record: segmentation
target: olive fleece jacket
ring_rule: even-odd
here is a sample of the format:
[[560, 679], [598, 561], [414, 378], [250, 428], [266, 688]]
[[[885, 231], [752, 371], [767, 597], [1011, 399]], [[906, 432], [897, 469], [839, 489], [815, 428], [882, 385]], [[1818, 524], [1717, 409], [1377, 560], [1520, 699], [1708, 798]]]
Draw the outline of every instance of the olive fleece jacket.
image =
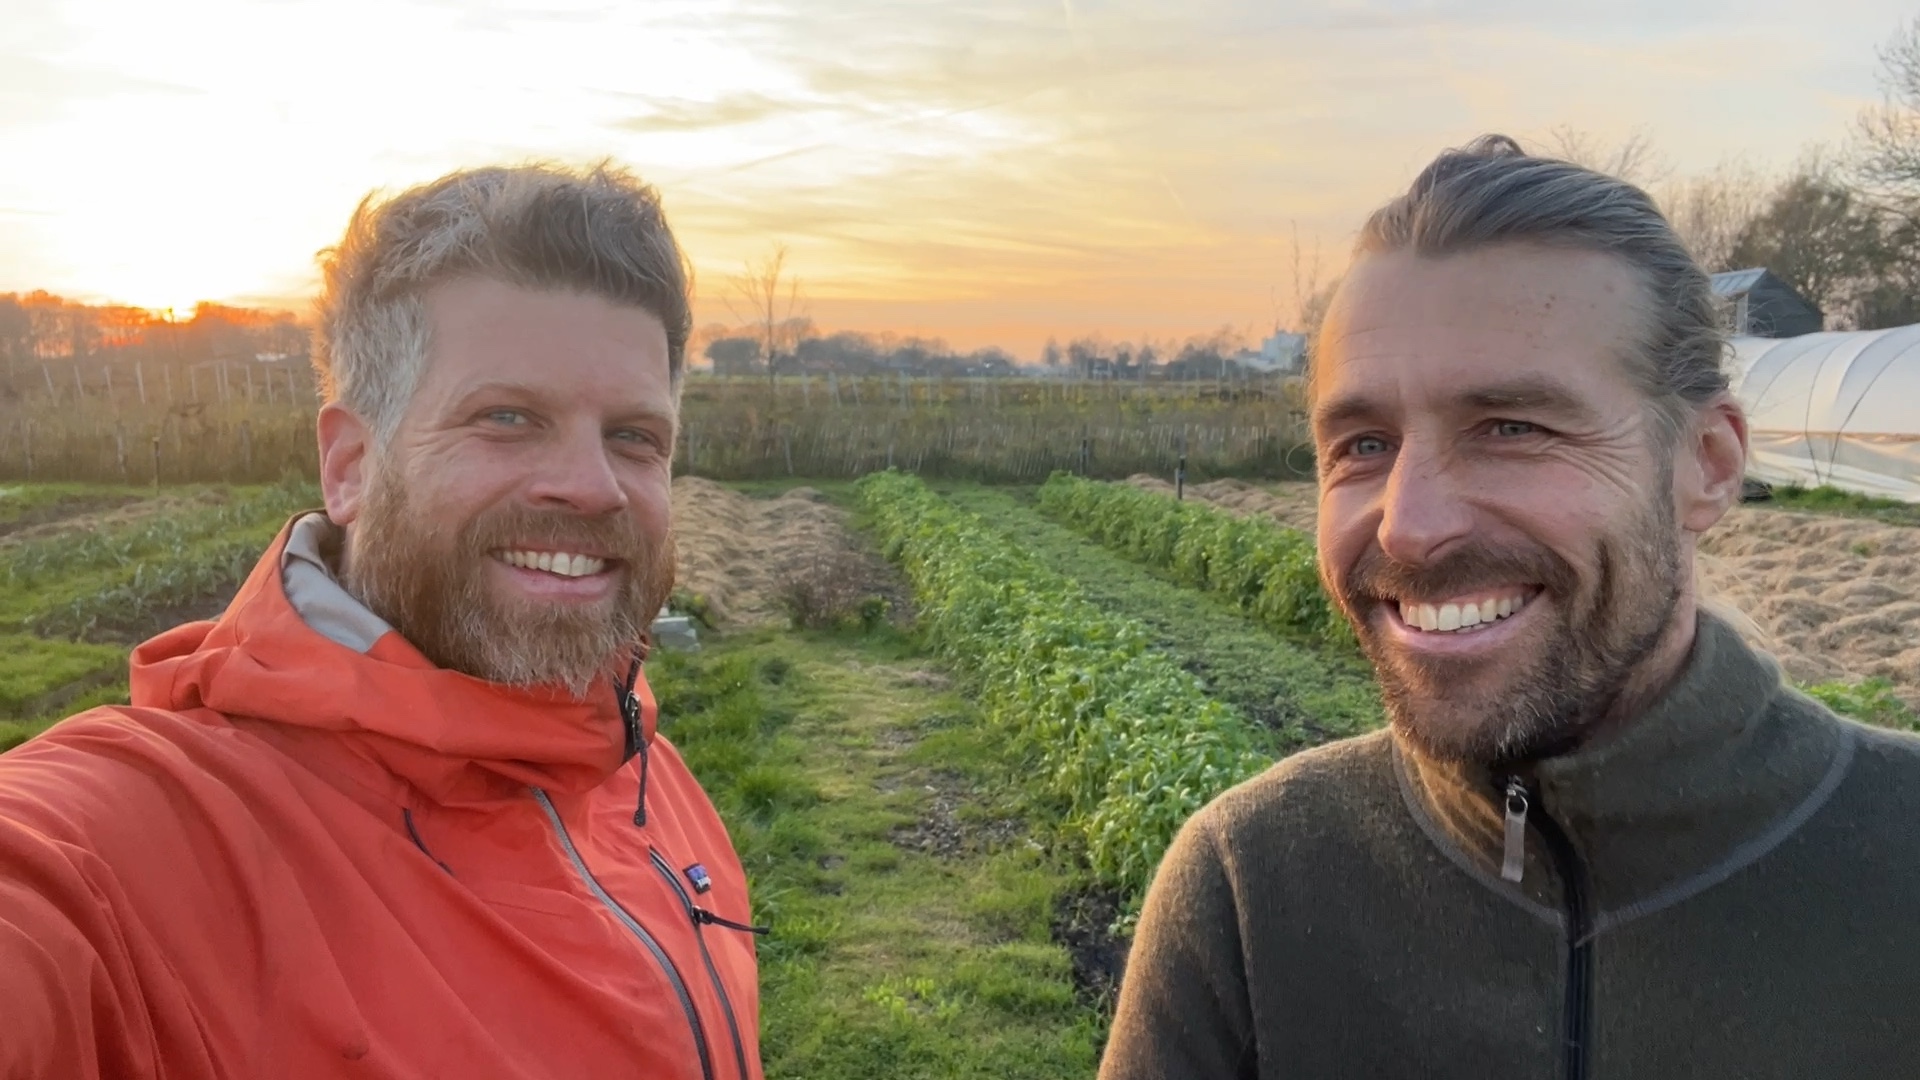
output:
[[1162, 863], [1145, 904], [1101, 1072], [1102, 1080], [1361, 1077], [1810, 1078], [1920, 1076], [1920, 739], [1848, 722], [1783, 684], [1777, 666], [1704, 612], [1685, 671], [1658, 703], [1612, 740], [1508, 776], [1426, 760], [1386, 731], [1293, 756], [1214, 801], [1184, 827]]

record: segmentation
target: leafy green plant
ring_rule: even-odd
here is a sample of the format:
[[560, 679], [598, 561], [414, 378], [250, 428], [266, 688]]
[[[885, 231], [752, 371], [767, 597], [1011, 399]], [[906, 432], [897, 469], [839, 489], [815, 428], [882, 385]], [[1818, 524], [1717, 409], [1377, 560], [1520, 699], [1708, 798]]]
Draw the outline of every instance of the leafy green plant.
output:
[[1033, 781], [1041, 794], [1060, 803], [1064, 832], [1085, 844], [1089, 865], [1098, 877], [1123, 889], [1136, 903], [1176, 829], [1206, 801], [1268, 765], [1261, 737], [1239, 713], [1207, 695], [1198, 682], [1150, 644], [1150, 635], [1139, 623], [1109, 614], [1084, 599], [1067, 579], [1046, 569], [976, 517], [946, 503], [917, 479], [891, 471], [864, 477], [856, 490], [888, 556], [900, 562], [915, 590], [928, 639], [937, 651], [979, 678], [981, 702], [989, 723], [1007, 732], [1017, 749], [1037, 763]]
[[1352, 645], [1351, 630], [1320, 584], [1313, 543], [1305, 534], [1261, 519], [1237, 517], [1201, 504], [1179, 501], [1127, 485], [1087, 480], [1058, 472], [1038, 490], [1039, 506], [1052, 516], [1109, 547], [1154, 566], [1165, 568], [1188, 585], [1218, 593], [1271, 628], [1335, 645]]
[[1920, 717], [1894, 694], [1892, 684], [1884, 678], [1876, 678], [1857, 683], [1834, 681], [1802, 685], [1802, 690], [1837, 713], [1875, 725], [1903, 730], [1920, 730]]
[[74, 535], [66, 535], [20, 544], [7, 551], [0, 569], [9, 588], [28, 588], [50, 580], [95, 570], [110, 569], [161, 562], [202, 541], [242, 530], [256, 532], [279, 525], [297, 511], [315, 506], [320, 500], [315, 485], [295, 481], [272, 486], [237, 499], [204, 504], [178, 514], [157, 515], [125, 528]]

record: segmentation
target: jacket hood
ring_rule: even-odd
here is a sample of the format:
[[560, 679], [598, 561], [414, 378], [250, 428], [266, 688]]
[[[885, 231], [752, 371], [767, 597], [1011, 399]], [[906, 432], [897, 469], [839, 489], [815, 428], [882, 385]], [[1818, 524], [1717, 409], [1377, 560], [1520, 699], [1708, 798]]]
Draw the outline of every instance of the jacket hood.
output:
[[611, 676], [582, 702], [558, 688], [513, 688], [438, 667], [335, 584], [318, 555], [316, 540], [334, 527], [320, 513], [294, 517], [281, 531], [219, 619], [182, 625], [140, 644], [131, 661], [131, 704], [180, 711], [202, 708], [300, 731], [331, 734], [354, 753], [373, 759], [440, 804], [490, 800], [533, 786], [559, 793], [582, 792], [598, 786], [654, 735], [658, 708], [645, 681], [636, 671], [632, 691], [638, 706], [638, 739], [629, 737], [621, 683]]

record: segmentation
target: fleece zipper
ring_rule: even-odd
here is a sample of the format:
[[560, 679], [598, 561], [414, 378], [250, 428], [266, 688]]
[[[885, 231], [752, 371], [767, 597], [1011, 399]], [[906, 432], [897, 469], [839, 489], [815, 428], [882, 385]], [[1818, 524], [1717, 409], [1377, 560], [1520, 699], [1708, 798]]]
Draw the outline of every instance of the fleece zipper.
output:
[[1587, 866], [1561, 825], [1538, 806], [1537, 793], [1518, 777], [1510, 777], [1502, 791], [1506, 838], [1502, 877], [1518, 884], [1523, 874], [1525, 829], [1531, 827], [1540, 837], [1560, 881], [1566, 924], [1567, 957], [1562, 1018], [1562, 1075], [1568, 1080], [1590, 1080], [1595, 1003], [1591, 884]]
[[[660, 965], [684, 1010], [697, 1052], [704, 1080], [713, 1080], [714, 1074], [706, 1037], [698, 1012], [681, 975], [664, 949], [639, 921], [610, 896], [590, 872], [572, 841], [557, 810], [543, 789], [534, 788], [533, 793], [546, 815], [577, 873], [593, 895], [630, 931], [639, 939]], [[732, 1019], [729, 1009], [729, 1024]]]
[[672, 868], [658, 851], [650, 847], [649, 852], [652, 863], [656, 870], [678, 894], [694, 929], [700, 952], [715, 991], [719, 998], [732, 1042], [740, 1080], [748, 1080], [746, 1057], [735, 1013], [729, 996], [712, 958], [704, 937], [704, 924], [718, 919], [697, 906]]

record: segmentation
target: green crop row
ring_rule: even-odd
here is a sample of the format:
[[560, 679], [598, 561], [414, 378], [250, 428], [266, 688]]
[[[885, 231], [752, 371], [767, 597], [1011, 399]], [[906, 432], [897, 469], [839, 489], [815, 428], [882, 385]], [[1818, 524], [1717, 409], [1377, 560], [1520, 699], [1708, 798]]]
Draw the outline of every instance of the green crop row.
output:
[[318, 505], [320, 492], [311, 483], [292, 481], [268, 487], [235, 499], [194, 507], [181, 513], [155, 515], [130, 526], [76, 535], [69, 534], [16, 545], [0, 559], [6, 586], [23, 589], [57, 578], [88, 571], [114, 569], [167, 561], [202, 541], [240, 530], [280, 524], [297, 511]]
[[889, 557], [900, 562], [914, 588], [930, 645], [980, 680], [980, 701], [990, 723], [1010, 734], [1015, 750], [1036, 760], [1038, 793], [1059, 802], [1067, 834], [1083, 842], [1095, 874], [1137, 901], [1176, 829], [1208, 800], [1271, 763], [1265, 736], [1234, 710], [1206, 694], [1194, 677], [1149, 645], [1149, 633], [1139, 623], [1107, 613], [1084, 599], [1067, 579], [1043, 567], [974, 515], [951, 506], [915, 478], [891, 471], [869, 475], [856, 488]]
[[1324, 592], [1318, 576], [1313, 542], [1303, 533], [1259, 519], [1238, 517], [1202, 504], [1175, 500], [1127, 485], [1092, 481], [1057, 472], [1039, 490], [1039, 503], [1044, 511], [1079, 531], [1131, 557], [1166, 570], [1186, 584], [1220, 594], [1263, 623], [1279, 631], [1345, 647], [1353, 644], [1351, 629]]

